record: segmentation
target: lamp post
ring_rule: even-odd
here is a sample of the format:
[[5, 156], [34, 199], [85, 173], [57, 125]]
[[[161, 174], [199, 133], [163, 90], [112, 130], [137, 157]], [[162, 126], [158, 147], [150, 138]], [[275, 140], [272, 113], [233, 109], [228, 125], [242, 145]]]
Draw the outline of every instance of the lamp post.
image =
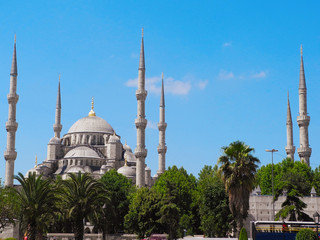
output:
[[314, 220], [316, 224], [316, 227], [317, 239], [319, 239], [318, 231], [318, 227], [319, 223], [320, 214], [316, 211], [313, 215]]
[[267, 150], [269, 149], [264, 150], [267, 152], [271, 152], [272, 154], [272, 219], [274, 222], [274, 212], [275, 214], [274, 207], [274, 169], [273, 158], [273, 154], [274, 152], [278, 152], [279, 151], [275, 149]]

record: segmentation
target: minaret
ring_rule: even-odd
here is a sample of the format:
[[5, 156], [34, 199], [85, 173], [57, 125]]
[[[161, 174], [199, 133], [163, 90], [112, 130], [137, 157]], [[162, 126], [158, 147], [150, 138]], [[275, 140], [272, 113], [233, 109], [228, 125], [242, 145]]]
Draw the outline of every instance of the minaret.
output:
[[302, 45], [301, 47], [301, 61], [300, 70], [299, 91], [299, 116], [297, 117], [297, 121], [299, 126], [300, 132], [300, 147], [298, 148], [298, 152], [301, 162], [303, 162], [310, 166], [310, 161], [309, 159], [311, 155], [312, 150], [309, 146], [308, 128], [310, 120], [310, 116], [307, 115], [307, 90], [306, 86], [304, 70], [303, 58], [302, 49]]
[[16, 104], [18, 101], [19, 97], [16, 92], [17, 88], [17, 69], [16, 46], [16, 37], [15, 35], [14, 46], [12, 64], [10, 76], [10, 91], [7, 97], [9, 105], [8, 116], [8, 121], [6, 122], [7, 138], [7, 147], [4, 156], [6, 163], [5, 182], [5, 186], [13, 186], [14, 168], [14, 162], [17, 156], [17, 152], [15, 150], [15, 134], [19, 125], [16, 121]]
[[145, 159], [147, 155], [147, 150], [145, 147], [145, 130], [147, 123], [145, 116], [145, 101], [147, 96], [147, 92], [145, 89], [145, 68], [144, 49], [143, 32], [143, 28], [142, 31], [141, 48], [138, 75], [138, 89], [136, 90], [137, 106], [137, 120], [136, 118], [135, 123], [137, 130], [137, 145], [135, 150], [136, 164], [136, 184], [139, 188], [145, 186]]
[[167, 149], [165, 141], [165, 133], [167, 125], [167, 124], [165, 121], [165, 106], [164, 89], [163, 76], [163, 72], [162, 75], [162, 81], [161, 94], [160, 105], [159, 124], [158, 122], [159, 136], [158, 155], [158, 168], [157, 175], [160, 176], [165, 170], [165, 156]]
[[294, 159], [295, 147], [293, 144], [293, 128], [291, 112], [289, 97], [289, 93], [288, 91], [288, 95], [287, 112], [287, 120], [286, 124], [287, 128], [287, 145], [285, 148], [287, 155], [287, 157], [292, 159], [293, 161]]
[[58, 89], [57, 98], [56, 107], [55, 118], [55, 122], [53, 126], [54, 132], [54, 134], [56, 138], [60, 138], [60, 133], [62, 128], [61, 121], [61, 102], [60, 85], [60, 79], [61, 77], [59, 73], [59, 80]]

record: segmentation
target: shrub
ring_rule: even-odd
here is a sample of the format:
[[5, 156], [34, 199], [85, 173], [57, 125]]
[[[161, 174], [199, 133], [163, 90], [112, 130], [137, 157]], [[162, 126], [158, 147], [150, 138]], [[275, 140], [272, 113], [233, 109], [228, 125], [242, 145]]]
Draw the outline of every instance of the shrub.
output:
[[296, 240], [317, 240], [317, 234], [310, 229], [303, 229], [301, 230], [300, 230], [296, 236]]
[[8, 238], [3, 239], [5, 240], [16, 240], [16, 238], [10, 237]]
[[242, 227], [240, 231], [239, 240], [248, 240], [247, 233], [246, 229], [243, 227]]

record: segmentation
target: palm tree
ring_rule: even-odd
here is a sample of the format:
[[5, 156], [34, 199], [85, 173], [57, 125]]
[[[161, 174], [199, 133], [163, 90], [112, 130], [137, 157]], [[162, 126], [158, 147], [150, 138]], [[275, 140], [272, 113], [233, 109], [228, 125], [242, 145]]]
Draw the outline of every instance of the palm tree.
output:
[[28, 240], [32, 240], [36, 239], [38, 240], [43, 239], [43, 236], [51, 223], [55, 213], [58, 211], [56, 204], [58, 200], [55, 194], [56, 190], [51, 183], [51, 179], [42, 179], [42, 175], [38, 176], [34, 173], [30, 173], [26, 179], [20, 172], [15, 178], [21, 184], [21, 188], [15, 189], [17, 195], [18, 201], [21, 207], [21, 214], [20, 218], [21, 230], [27, 233]]
[[73, 226], [73, 230], [75, 234], [75, 240], [83, 240], [84, 232], [84, 223], [86, 219], [93, 218], [97, 218], [99, 214], [102, 210], [103, 205], [106, 201], [107, 197], [106, 192], [103, 187], [103, 184], [95, 180], [87, 174], [81, 174], [80, 172], [76, 174], [68, 174], [68, 179], [62, 182], [62, 190], [60, 194], [60, 197], [63, 203], [63, 205], [67, 211], [67, 215]]
[[223, 155], [219, 157], [218, 162], [220, 165], [220, 172], [225, 185], [226, 190], [228, 194], [229, 200], [229, 207], [234, 219], [234, 229], [237, 236], [243, 225], [243, 220], [247, 218], [249, 206], [249, 196], [254, 186], [255, 175], [257, 170], [257, 163], [260, 163], [259, 159], [250, 154], [255, 150], [244, 143], [245, 142], [237, 141], [232, 143], [228, 146], [222, 147]]

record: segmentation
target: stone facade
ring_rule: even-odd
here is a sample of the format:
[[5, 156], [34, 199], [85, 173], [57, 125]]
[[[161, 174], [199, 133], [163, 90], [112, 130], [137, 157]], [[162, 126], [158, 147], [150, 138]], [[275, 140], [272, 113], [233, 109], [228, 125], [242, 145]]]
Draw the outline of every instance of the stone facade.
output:
[[[53, 125], [54, 136], [49, 141], [47, 148], [47, 157], [42, 163], [38, 164], [27, 172], [26, 177], [30, 173], [34, 172], [38, 175], [42, 174], [45, 177], [54, 177], [60, 174], [65, 180], [69, 173], [89, 173], [95, 178], [99, 178], [109, 170], [114, 169], [125, 176], [130, 179], [139, 187], [145, 186], [149, 187], [155, 182], [151, 175], [151, 169], [147, 167], [145, 161], [147, 154], [145, 143], [145, 131], [147, 123], [145, 116], [145, 102], [147, 95], [145, 88], [145, 68], [143, 35], [142, 34], [141, 46], [141, 50], [138, 73], [138, 88], [136, 92], [138, 107], [135, 123], [137, 130], [137, 146], [134, 153], [127, 144], [123, 145], [120, 137], [107, 121], [97, 116], [94, 110], [94, 103], [92, 98], [92, 103], [91, 110], [88, 115], [75, 122], [65, 134], [61, 137], [62, 124], [61, 123], [61, 106], [60, 75], [59, 80], [56, 104], [55, 117], [55, 121]], [[13, 186], [14, 167], [14, 163], [17, 154], [15, 150], [15, 135], [18, 125], [16, 121], [16, 104], [18, 100], [18, 95], [16, 94], [17, 86], [16, 42], [15, 41], [10, 79], [10, 91], [8, 95], [9, 111], [8, 121], [6, 127], [8, 133], [7, 142], [7, 148], [4, 154], [6, 162], [5, 186]], [[163, 128], [161, 127], [159, 135], [162, 143], [165, 143]], [[166, 168], [162, 158], [159, 164], [161, 173]], [[164, 109], [160, 113], [160, 118], [164, 118]]]

